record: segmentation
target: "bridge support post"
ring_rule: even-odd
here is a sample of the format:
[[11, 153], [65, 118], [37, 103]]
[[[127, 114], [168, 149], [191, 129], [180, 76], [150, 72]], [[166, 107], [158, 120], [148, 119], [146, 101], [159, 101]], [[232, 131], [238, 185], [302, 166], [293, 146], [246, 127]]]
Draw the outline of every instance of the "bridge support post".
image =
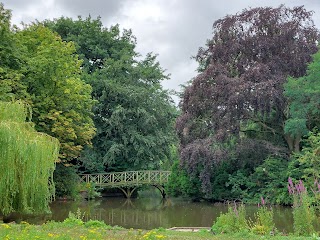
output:
[[126, 198], [131, 198], [131, 197], [133, 193], [137, 188], [138, 187], [129, 187], [125, 188], [121, 187], [118, 187], [124, 194]]

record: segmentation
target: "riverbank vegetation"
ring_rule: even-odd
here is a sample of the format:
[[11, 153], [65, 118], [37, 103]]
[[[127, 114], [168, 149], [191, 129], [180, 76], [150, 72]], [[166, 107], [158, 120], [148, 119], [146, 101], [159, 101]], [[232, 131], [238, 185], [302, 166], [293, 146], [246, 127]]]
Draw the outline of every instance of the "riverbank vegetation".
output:
[[0, 212], [6, 216], [11, 212], [32, 213], [37, 213], [48, 212], [49, 208], [48, 204], [54, 196], [53, 173], [59, 150], [59, 144], [58, 140], [48, 135], [37, 132], [31, 122], [27, 120], [28, 110], [23, 102], [8, 103], [0, 102], [0, 167], [2, 171], [0, 183]]
[[236, 15], [229, 15], [216, 21], [213, 26], [213, 35], [208, 41], [206, 47], [200, 48], [196, 58], [199, 64], [199, 73], [184, 89], [181, 95], [181, 115], [177, 118], [176, 125], [180, 146], [179, 151], [180, 159], [173, 167], [172, 180], [168, 187], [169, 192], [174, 195], [183, 195], [196, 199], [206, 199], [212, 201], [240, 201], [257, 203], [263, 195], [270, 203], [288, 205], [293, 203], [287, 189], [287, 177], [297, 180], [302, 179], [308, 188], [312, 187], [315, 180], [319, 178], [319, 122], [320, 76], [319, 72], [320, 54], [317, 47], [319, 34], [312, 20], [312, 13], [302, 7], [288, 8], [282, 5], [277, 8], [258, 8], [246, 9]]
[[136, 50], [136, 39], [131, 30], [123, 30], [117, 25], [107, 28], [102, 25], [101, 19], [84, 18], [80, 17], [76, 20], [62, 17], [58, 19], [24, 24], [21, 28], [11, 25], [11, 11], [6, 9], [1, 2], [0, 7], [0, 60], [0, 101], [8, 102], [19, 100], [29, 105], [32, 112], [32, 121], [37, 131], [45, 133], [58, 139], [60, 143], [60, 150], [54, 177], [58, 197], [76, 197], [75, 178], [79, 172], [91, 173], [132, 170], [151, 170], [160, 168], [172, 160], [171, 149], [175, 143], [174, 122], [177, 112], [169, 91], [162, 89], [161, 82], [169, 79], [169, 75], [161, 66], [153, 52], [142, 57]]
[[[213, 35], [204, 48], [200, 48], [196, 58], [199, 64], [198, 75], [183, 88], [179, 110], [174, 105], [169, 91], [162, 89], [161, 82], [170, 78], [152, 52], [143, 57], [135, 50], [137, 41], [131, 30], [121, 30], [120, 26], [104, 27], [100, 18], [80, 17], [76, 20], [64, 17], [24, 25], [20, 28], [11, 25], [11, 12], [0, 3], [0, 145], [1, 154], [0, 165], [6, 174], [1, 180], [0, 212], [4, 213], [34, 209], [45, 210], [53, 192], [52, 171], [58, 197], [77, 195], [77, 174], [132, 170], [172, 169], [171, 180], [167, 187], [170, 195], [184, 196], [197, 200], [259, 202], [262, 196], [270, 204], [293, 205], [296, 235], [312, 235], [315, 229], [309, 228], [315, 217], [313, 207], [319, 206], [318, 181], [320, 174], [320, 121], [320, 52], [318, 48], [319, 33], [312, 20], [312, 13], [302, 7], [288, 8], [282, 5], [277, 8], [252, 8], [217, 20], [213, 26]], [[257, 222], [251, 223], [237, 218], [246, 211], [236, 208], [221, 216], [212, 229], [230, 234], [250, 234], [265, 233], [272, 231], [271, 211], [263, 207], [257, 214]], [[64, 239], [56, 231], [59, 225], [68, 235], [70, 219], [65, 223], [49, 223], [42, 226], [3, 224], [1, 234], [20, 234], [25, 230], [29, 234]], [[107, 234], [105, 225], [96, 233], [82, 222], [73, 233], [77, 237], [90, 238], [91, 234]], [[109, 232], [120, 231], [112, 236], [116, 239], [124, 234], [143, 239], [145, 232], [122, 230], [111, 228]], [[29, 106], [30, 111], [19, 120], [19, 106]], [[3, 106], [11, 105], [18, 108], [7, 111]], [[165, 232], [173, 239], [180, 239], [172, 232]], [[302, 179], [304, 185], [292, 185]], [[229, 221], [236, 223], [236, 227], [227, 225]], [[147, 239], [157, 238], [151, 232]], [[18, 140], [13, 142], [9, 135]], [[291, 189], [298, 187], [298, 193]], [[242, 229], [252, 229], [244, 233]]]
[[41, 225], [31, 225], [25, 222], [18, 224], [0, 224], [0, 238], [6, 240], [14, 240], [41, 239], [45, 240], [50, 239], [65, 240], [80, 239], [84, 240], [95, 239], [104, 239], [115, 240], [119, 239], [136, 240], [158, 240], [162, 239], [175, 240], [173, 239], [182, 240], [193, 240], [210, 239], [214, 240], [249, 239], [263, 239], [282, 240], [289, 239], [287, 240], [318, 239], [314, 236], [308, 237], [299, 237], [291, 235], [283, 236], [279, 235], [273, 236], [262, 236], [247, 232], [240, 232], [232, 234], [214, 234], [210, 231], [203, 230], [198, 232], [183, 232], [161, 229], [148, 230], [134, 229], [126, 229], [119, 227], [112, 227], [100, 222], [93, 221], [82, 224], [71, 224], [67, 222], [51, 222]]

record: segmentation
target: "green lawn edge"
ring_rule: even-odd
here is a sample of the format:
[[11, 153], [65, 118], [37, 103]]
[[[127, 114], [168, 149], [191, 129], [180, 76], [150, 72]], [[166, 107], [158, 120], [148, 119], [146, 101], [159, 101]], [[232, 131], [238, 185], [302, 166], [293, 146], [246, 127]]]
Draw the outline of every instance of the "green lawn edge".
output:
[[8, 224], [4, 223], [0, 224], [0, 239], [11, 240], [48, 239], [69, 240], [73, 239], [90, 240], [98, 239], [123, 240], [136, 240], [177, 239], [186, 240], [211, 239], [215, 240], [244, 239], [271, 239], [275, 240], [290, 239], [296, 240], [309, 239], [320, 239], [316, 236], [310, 237], [299, 237], [291, 235], [287, 236], [254, 235], [254, 234], [247, 232], [242, 232], [230, 235], [228, 234], [220, 234], [216, 235], [209, 231], [189, 232], [184, 232], [162, 229], [147, 230], [137, 229], [126, 229], [116, 226], [112, 227], [108, 225], [91, 224], [91, 227], [82, 223], [77, 224], [75, 223], [55, 222], [51, 221], [42, 225], [34, 225], [23, 222], [19, 224], [12, 223]]

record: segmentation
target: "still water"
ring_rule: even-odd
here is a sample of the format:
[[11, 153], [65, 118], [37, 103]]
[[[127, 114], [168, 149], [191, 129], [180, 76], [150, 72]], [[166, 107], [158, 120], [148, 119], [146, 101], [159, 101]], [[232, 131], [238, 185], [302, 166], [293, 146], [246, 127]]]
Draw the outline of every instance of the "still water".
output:
[[[159, 198], [144, 198], [136, 199], [114, 198], [105, 198], [89, 201], [84, 200], [76, 202], [72, 201], [56, 201], [51, 204], [52, 215], [39, 216], [28, 219], [29, 223], [41, 223], [49, 220], [62, 221], [67, 218], [70, 211], [74, 213], [79, 209], [84, 215], [84, 220], [92, 219], [101, 220], [112, 226], [116, 225], [128, 228], [146, 229], [178, 227], [182, 226], [186, 227], [190, 226], [195, 227], [211, 227], [213, 223], [220, 214], [227, 211], [227, 205], [204, 202], [194, 202], [178, 199], [163, 199]], [[293, 221], [292, 216], [292, 209], [289, 207], [273, 207], [274, 211], [274, 219], [278, 230], [284, 232], [293, 232], [292, 225]], [[257, 206], [246, 206], [247, 215], [252, 218], [257, 210]]]

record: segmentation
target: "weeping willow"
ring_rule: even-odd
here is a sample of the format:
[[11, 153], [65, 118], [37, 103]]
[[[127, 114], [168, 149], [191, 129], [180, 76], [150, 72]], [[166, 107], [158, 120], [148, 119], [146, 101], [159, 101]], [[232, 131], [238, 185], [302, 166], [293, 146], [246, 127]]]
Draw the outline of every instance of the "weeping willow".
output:
[[22, 102], [0, 102], [0, 196], [0, 211], [5, 215], [12, 212], [29, 213], [40, 213], [49, 211], [48, 204], [54, 196], [53, 172], [55, 168], [55, 162], [58, 158], [59, 146], [58, 140], [45, 134], [37, 132], [34, 128], [31, 122], [26, 122], [27, 112]]

